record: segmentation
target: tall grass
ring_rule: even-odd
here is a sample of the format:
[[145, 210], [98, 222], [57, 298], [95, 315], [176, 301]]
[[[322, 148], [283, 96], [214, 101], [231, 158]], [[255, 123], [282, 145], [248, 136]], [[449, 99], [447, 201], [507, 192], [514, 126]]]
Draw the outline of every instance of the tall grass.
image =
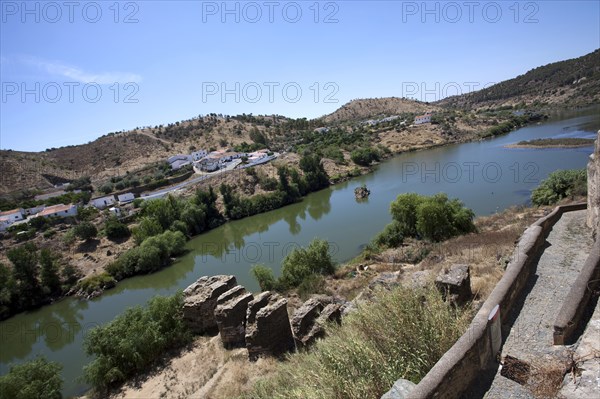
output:
[[341, 326], [330, 325], [328, 339], [319, 341], [311, 351], [292, 354], [275, 376], [259, 381], [245, 397], [255, 399], [295, 398], [300, 399], [377, 398], [390, 389], [396, 379], [403, 378], [418, 383], [437, 361], [466, 329], [470, 319], [469, 312], [454, 309], [443, 301], [435, 288], [412, 289], [400, 287], [391, 292], [381, 292], [374, 303], [366, 304], [346, 317]]

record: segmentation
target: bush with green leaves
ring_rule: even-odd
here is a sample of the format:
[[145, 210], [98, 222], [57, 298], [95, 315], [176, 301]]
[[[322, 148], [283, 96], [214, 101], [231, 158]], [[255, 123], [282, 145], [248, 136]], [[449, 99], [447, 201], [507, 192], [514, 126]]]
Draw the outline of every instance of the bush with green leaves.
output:
[[354, 163], [361, 166], [369, 166], [372, 162], [380, 160], [380, 154], [378, 150], [371, 147], [363, 148], [356, 149], [351, 152], [351, 158]]
[[579, 196], [583, 196], [587, 195], [587, 174], [585, 169], [574, 169], [572, 170], [558, 170], [549, 174], [547, 178], [541, 182], [539, 186], [533, 190], [531, 197], [532, 203], [537, 206], [548, 205], [552, 205], [565, 198], [573, 198]]
[[183, 253], [186, 241], [185, 236], [179, 231], [174, 231], [168, 230], [158, 235], [152, 236], [143, 241], [139, 247], [135, 247], [127, 251], [123, 254], [114, 262], [108, 265], [106, 269], [108, 273], [116, 279], [121, 280], [126, 277], [153, 272], [167, 265], [170, 261], [171, 257], [180, 255]]
[[183, 320], [182, 310], [183, 304], [183, 295], [179, 291], [176, 295], [169, 297], [156, 297], [150, 300], [145, 308], [139, 306], [128, 309], [109, 323], [91, 330], [84, 340], [84, 347], [88, 355], [95, 357], [93, 361], [84, 367], [84, 378], [97, 392], [106, 392], [107, 389], [148, 370], [166, 350], [182, 347], [191, 341], [191, 334]]
[[85, 221], [79, 224], [74, 228], [74, 232], [75, 236], [82, 240], [87, 241], [91, 239], [96, 237], [98, 233], [96, 226], [90, 222]]
[[263, 265], [254, 265], [250, 271], [252, 275], [257, 281], [261, 290], [264, 291], [268, 291], [276, 289], [277, 281], [274, 275], [273, 270]]
[[107, 238], [111, 240], [117, 240], [129, 237], [131, 233], [127, 225], [119, 221], [116, 217], [112, 216], [105, 222], [104, 229]]
[[329, 252], [329, 243], [323, 239], [314, 238], [306, 248], [297, 248], [291, 251], [283, 260], [281, 276], [278, 283], [284, 288], [289, 288], [298, 287], [305, 279], [317, 274], [324, 275], [334, 274], [336, 267]]
[[424, 196], [414, 193], [406, 193], [398, 196], [396, 200], [391, 203], [390, 209], [393, 219], [392, 224], [388, 225], [382, 233], [374, 239], [374, 243], [379, 246], [392, 247], [399, 245], [405, 237], [423, 238], [432, 241], [441, 241], [457, 235], [470, 233], [475, 231], [474, 218], [474, 212], [466, 207], [457, 199], [450, 200], [444, 192], [431, 196]]
[[105, 272], [100, 274], [87, 277], [83, 279], [79, 282], [75, 288], [77, 290], [89, 295], [95, 292], [102, 291], [109, 289], [115, 286], [116, 280], [108, 273]]
[[61, 393], [63, 381], [60, 375], [62, 367], [59, 363], [47, 361], [44, 357], [39, 357], [34, 360], [29, 361], [25, 363], [11, 367], [9, 373], [0, 377], [0, 395], [2, 398], [19, 399], [62, 399]]

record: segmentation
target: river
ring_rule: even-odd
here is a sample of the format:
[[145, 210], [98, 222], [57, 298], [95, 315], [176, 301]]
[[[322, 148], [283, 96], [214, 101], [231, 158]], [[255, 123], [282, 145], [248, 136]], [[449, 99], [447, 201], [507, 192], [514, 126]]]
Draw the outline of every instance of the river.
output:
[[[81, 394], [89, 387], [78, 379], [83, 366], [91, 360], [83, 352], [82, 339], [89, 329], [109, 321], [128, 307], [144, 303], [154, 295], [169, 295], [187, 286], [203, 275], [232, 274], [250, 290], [258, 291], [258, 286], [248, 272], [253, 264], [261, 263], [271, 267], [279, 275], [281, 260], [293, 247], [307, 245], [315, 236], [328, 240], [336, 260], [341, 263], [358, 255], [362, 247], [391, 220], [389, 205], [399, 193], [416, 192], [427, 195], [445, 191], [450, 197], [458, 197], [478, 215], [488, 215], [514, 205], [527, 204], [532, 189], [551, 172], [557, 169], [583, 168], [586, 164], [593, 147], [569, 149], [506, 149], [505, 145], [536, 138], [559, 137], [574, 137], [593, 138], [600, 127], [600, 108], [558, 114], [543, 124], [525, 127], [502, 137], [477, 142], [447, 146], [424, 151], [404, 153], [381, 163], [375, 172], [309, 195], [301, 202], [281, 209], [225, 224], [188, 242], [189, 252], [171, 266], [154, 274], [126, 279], [97, 299], [86, 301], [69, 298], [34, 311], [23, 313], [0, 323], [0, 374], [6, 374], [10, 366], [42, 355], [63, 365], [64, 396]], [[372, 193], [368, 200], [358, 201], [354, 199], [353, 189], [365, 183]]]

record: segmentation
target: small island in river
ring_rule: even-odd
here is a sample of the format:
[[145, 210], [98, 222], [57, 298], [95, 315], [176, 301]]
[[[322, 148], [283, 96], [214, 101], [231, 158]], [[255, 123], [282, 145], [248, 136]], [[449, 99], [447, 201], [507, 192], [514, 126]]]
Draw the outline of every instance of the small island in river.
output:
[[537, 139], [525, 141], [521, 141], [515, 144], [510, 144], [505, 146], [505, 148], [572, 148], [592, 146], [594, 143], [594, 139], [580, 138], [540, 138], [542, 139]]

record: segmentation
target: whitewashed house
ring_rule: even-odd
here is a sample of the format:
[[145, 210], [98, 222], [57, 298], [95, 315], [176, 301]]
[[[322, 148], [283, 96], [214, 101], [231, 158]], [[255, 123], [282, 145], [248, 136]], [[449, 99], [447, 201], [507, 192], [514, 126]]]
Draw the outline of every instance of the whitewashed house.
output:
[[120, 217], [122, 213], [121, 214], [121, 209], [117, 207], [111, 207], [110, 209], [109, 207], [109, 212], [116, 216], [116, 217]]
[[95, 207], [99, 209], [103, 209], [110, 206], [114, 205], [116, 202], [114, 195], [108, 195], [110, 196], [101, 197], [93, 199], [90, 200], [91, 204]]
[[431, 113], [428, 112], [428, 113], [418, 116], [415, 117], [414, 124], [417, 125], [427, 123], [431, 123], [431, 119], [432, 117]]
[[201, 170], [209, 172], [215, 171], [215, 170], [219, 169], [220, 163], [220, 162], [219, 158], [218, 158], [210, 156], [204, 158], [200, 160], [198, 164]]
[[38, 206], [30, 208], [24, 210], [24, 214], [25, 216], [34, 215], [38, 213], [43, 210], [46, 206], [45, 205], [41, 205], [39, 206]]
[[131, 202], [135, 199], [135, 197], [133, 193], [126, 193], [117, 196], [119, 204], [125, 204]]
[[13, 210], [2, 212], [0, 212], [0, 231], [4, 231], [13, 224], [24, 219], [24, 211], [21, 207]]
[[77, 216], [78, 211], [77, 210], [77, 206], [70, 204], [67, 205], [59, 204], [58, 205], [50, 206], [45, 208], [40, 212], [35, 215], [35, 217], [72, 217]]
[[207, 156], [208, 154], [207, 150], [202, 149], [191, 153], [191, 157], [194, 162], [196, 162]]
[[190, 155], [179, 154], [169, 157], [167, 160], [172, 170], [177, 170], [184, 166], [188, 165], [192, 163], [192, 156]]

